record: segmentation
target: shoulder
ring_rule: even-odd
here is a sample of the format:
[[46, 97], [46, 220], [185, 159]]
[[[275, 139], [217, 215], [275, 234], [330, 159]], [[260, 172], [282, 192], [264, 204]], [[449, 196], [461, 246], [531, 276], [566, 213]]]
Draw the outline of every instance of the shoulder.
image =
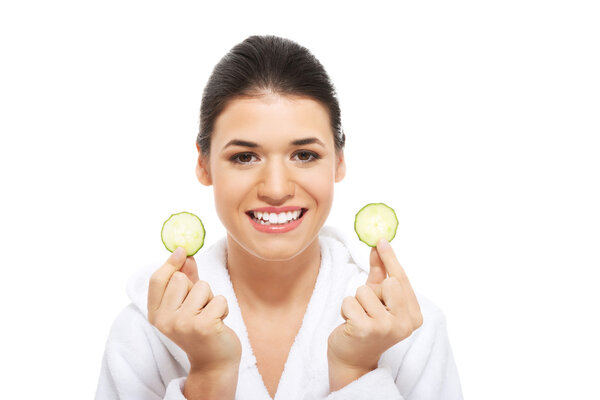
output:
[[182, 368], [187, 367], [187, 358], [184, 352], [174, 343], [156, 329], [147, 319], [146, 315], [142, 313], [136, 305], [132, 303], [125, 307], [117, 316], [112, 324], [106, 344], [105, 352], [109, 362], [117, 364], [125, 363], [133, 370], [143, 371], [155, 373], [161, 364], [169, 367], [163, 373], [181, 374]]
[[[123, 384], [123, 379], [138, 380], [148, 376], [150, 381], [161, 382], [156, 360], [154, 355], [156, 346], [158, 342], [146, 318], [135, 305], [129, 304], [118, 314], [113, 323], [105, 346], [104, 361], [116, 386]], [[154, 390], [161, 390], [158, 386]]]
[[173, 359], [173, 348], [177, 346], [160, 332], [148, 321], [147, 317], [135, 304], [131, 303], [119, 312], [111, 327], [106, 344], [107, 354], [111, 357], [121, 358], [125, 359], [130, 358], [130, 362], [137, 364], [142, 368], [145, 366], [159, 362]]
[[129, 399], [152, 398], [163, 398], [167, 385], [174, 380], [186, 376], [186, 371], [170, 353], [169, 349], [161, 340], [159, 334], [146, 318], [134, 304], [130, 304], [119, 313], [113, 323], [106, 343], [99, 382], [97, 389], [97, 398], [125, 398]]
[[117, 315], [111, 327], [106, 346], [112, 348], [130, 348], [139, 347], [144, 344], [149, 344], [151, 337], [155, 335], [153, 328], [145, 316], [135, 304], [131, 303], [122, 309]]

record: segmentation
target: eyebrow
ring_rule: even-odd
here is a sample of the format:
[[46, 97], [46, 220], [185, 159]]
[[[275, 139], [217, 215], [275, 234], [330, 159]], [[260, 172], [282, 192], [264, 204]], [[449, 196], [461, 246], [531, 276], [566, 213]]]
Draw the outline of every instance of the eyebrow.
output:
[[[260, 145], [254, 142], [246, 141], [245, 140], [233, 139], [226, 144], [223, 148], [223, 150], [228, 147], [236, 145], [238, 146], [254, 148], [261, 147]], [[295, 140], [289, 143], [294, 146], [297, 146], [311, 144], [316, 143], [324, 147], [325, 147], [322, 141], [315, 137], [311, 137], [305, 138]]]

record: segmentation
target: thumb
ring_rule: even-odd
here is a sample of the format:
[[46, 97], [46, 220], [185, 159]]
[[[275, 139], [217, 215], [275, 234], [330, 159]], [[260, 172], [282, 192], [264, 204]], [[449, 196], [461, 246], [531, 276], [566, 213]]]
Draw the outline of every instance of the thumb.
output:
[[377, 247], [372, 247], [370, 255], [370, 271], [368, 276], [367, 283], [381, 284], [387, 276], [385, 267], [377, 251]]
[[367, 280], [366, 284], [372, 288], [378, 296], [381, 291], [380, 286], [384, 280], [387, 276], [385, 267], [377, 251], [376, 247], [372, 247], [370, 255], [370, 271]]
[[197, 265], [195, 260], [192, 256], [188, 256], [186, 259], [184, 264], [180, 270], [182, 272], [187, 276], [194, 285], [199, 279]]

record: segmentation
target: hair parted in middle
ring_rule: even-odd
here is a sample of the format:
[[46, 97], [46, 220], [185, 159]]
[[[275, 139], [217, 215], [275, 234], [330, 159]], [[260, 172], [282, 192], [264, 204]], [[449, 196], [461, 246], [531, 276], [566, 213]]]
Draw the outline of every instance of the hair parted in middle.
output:
[[306, 96], [319, 102], [328, 110], [336, 151], [342, 151], [345, 144], [345, 137], [341, 124], [341, 113], [334, 86], [324, 68], [314, 55], [306, 48], [291, 40], [271, 35], [260, 36], [254, 35], [237, 44], [216, 64], [203, 91], [200, 115], [200, 127], [197, 143], [203, 155], [208, 156], [210, 152], [211, 136], [216, 119], [229, 101], [239, 97], [251, 97], [271, 93], [294, 96]]

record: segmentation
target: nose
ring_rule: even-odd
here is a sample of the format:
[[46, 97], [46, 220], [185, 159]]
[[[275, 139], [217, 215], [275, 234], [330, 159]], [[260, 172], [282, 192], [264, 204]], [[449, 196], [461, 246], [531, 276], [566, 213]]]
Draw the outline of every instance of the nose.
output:
[[265, 164], [263, 169], [261, 172], [261, 179], [258, 186], [258, 195], [259, 199], [273, 205], [281, 205], [294, 196], [295, 186], [288, 168], [285, 164], [285, 162], [275, 160], [271, 160]]

